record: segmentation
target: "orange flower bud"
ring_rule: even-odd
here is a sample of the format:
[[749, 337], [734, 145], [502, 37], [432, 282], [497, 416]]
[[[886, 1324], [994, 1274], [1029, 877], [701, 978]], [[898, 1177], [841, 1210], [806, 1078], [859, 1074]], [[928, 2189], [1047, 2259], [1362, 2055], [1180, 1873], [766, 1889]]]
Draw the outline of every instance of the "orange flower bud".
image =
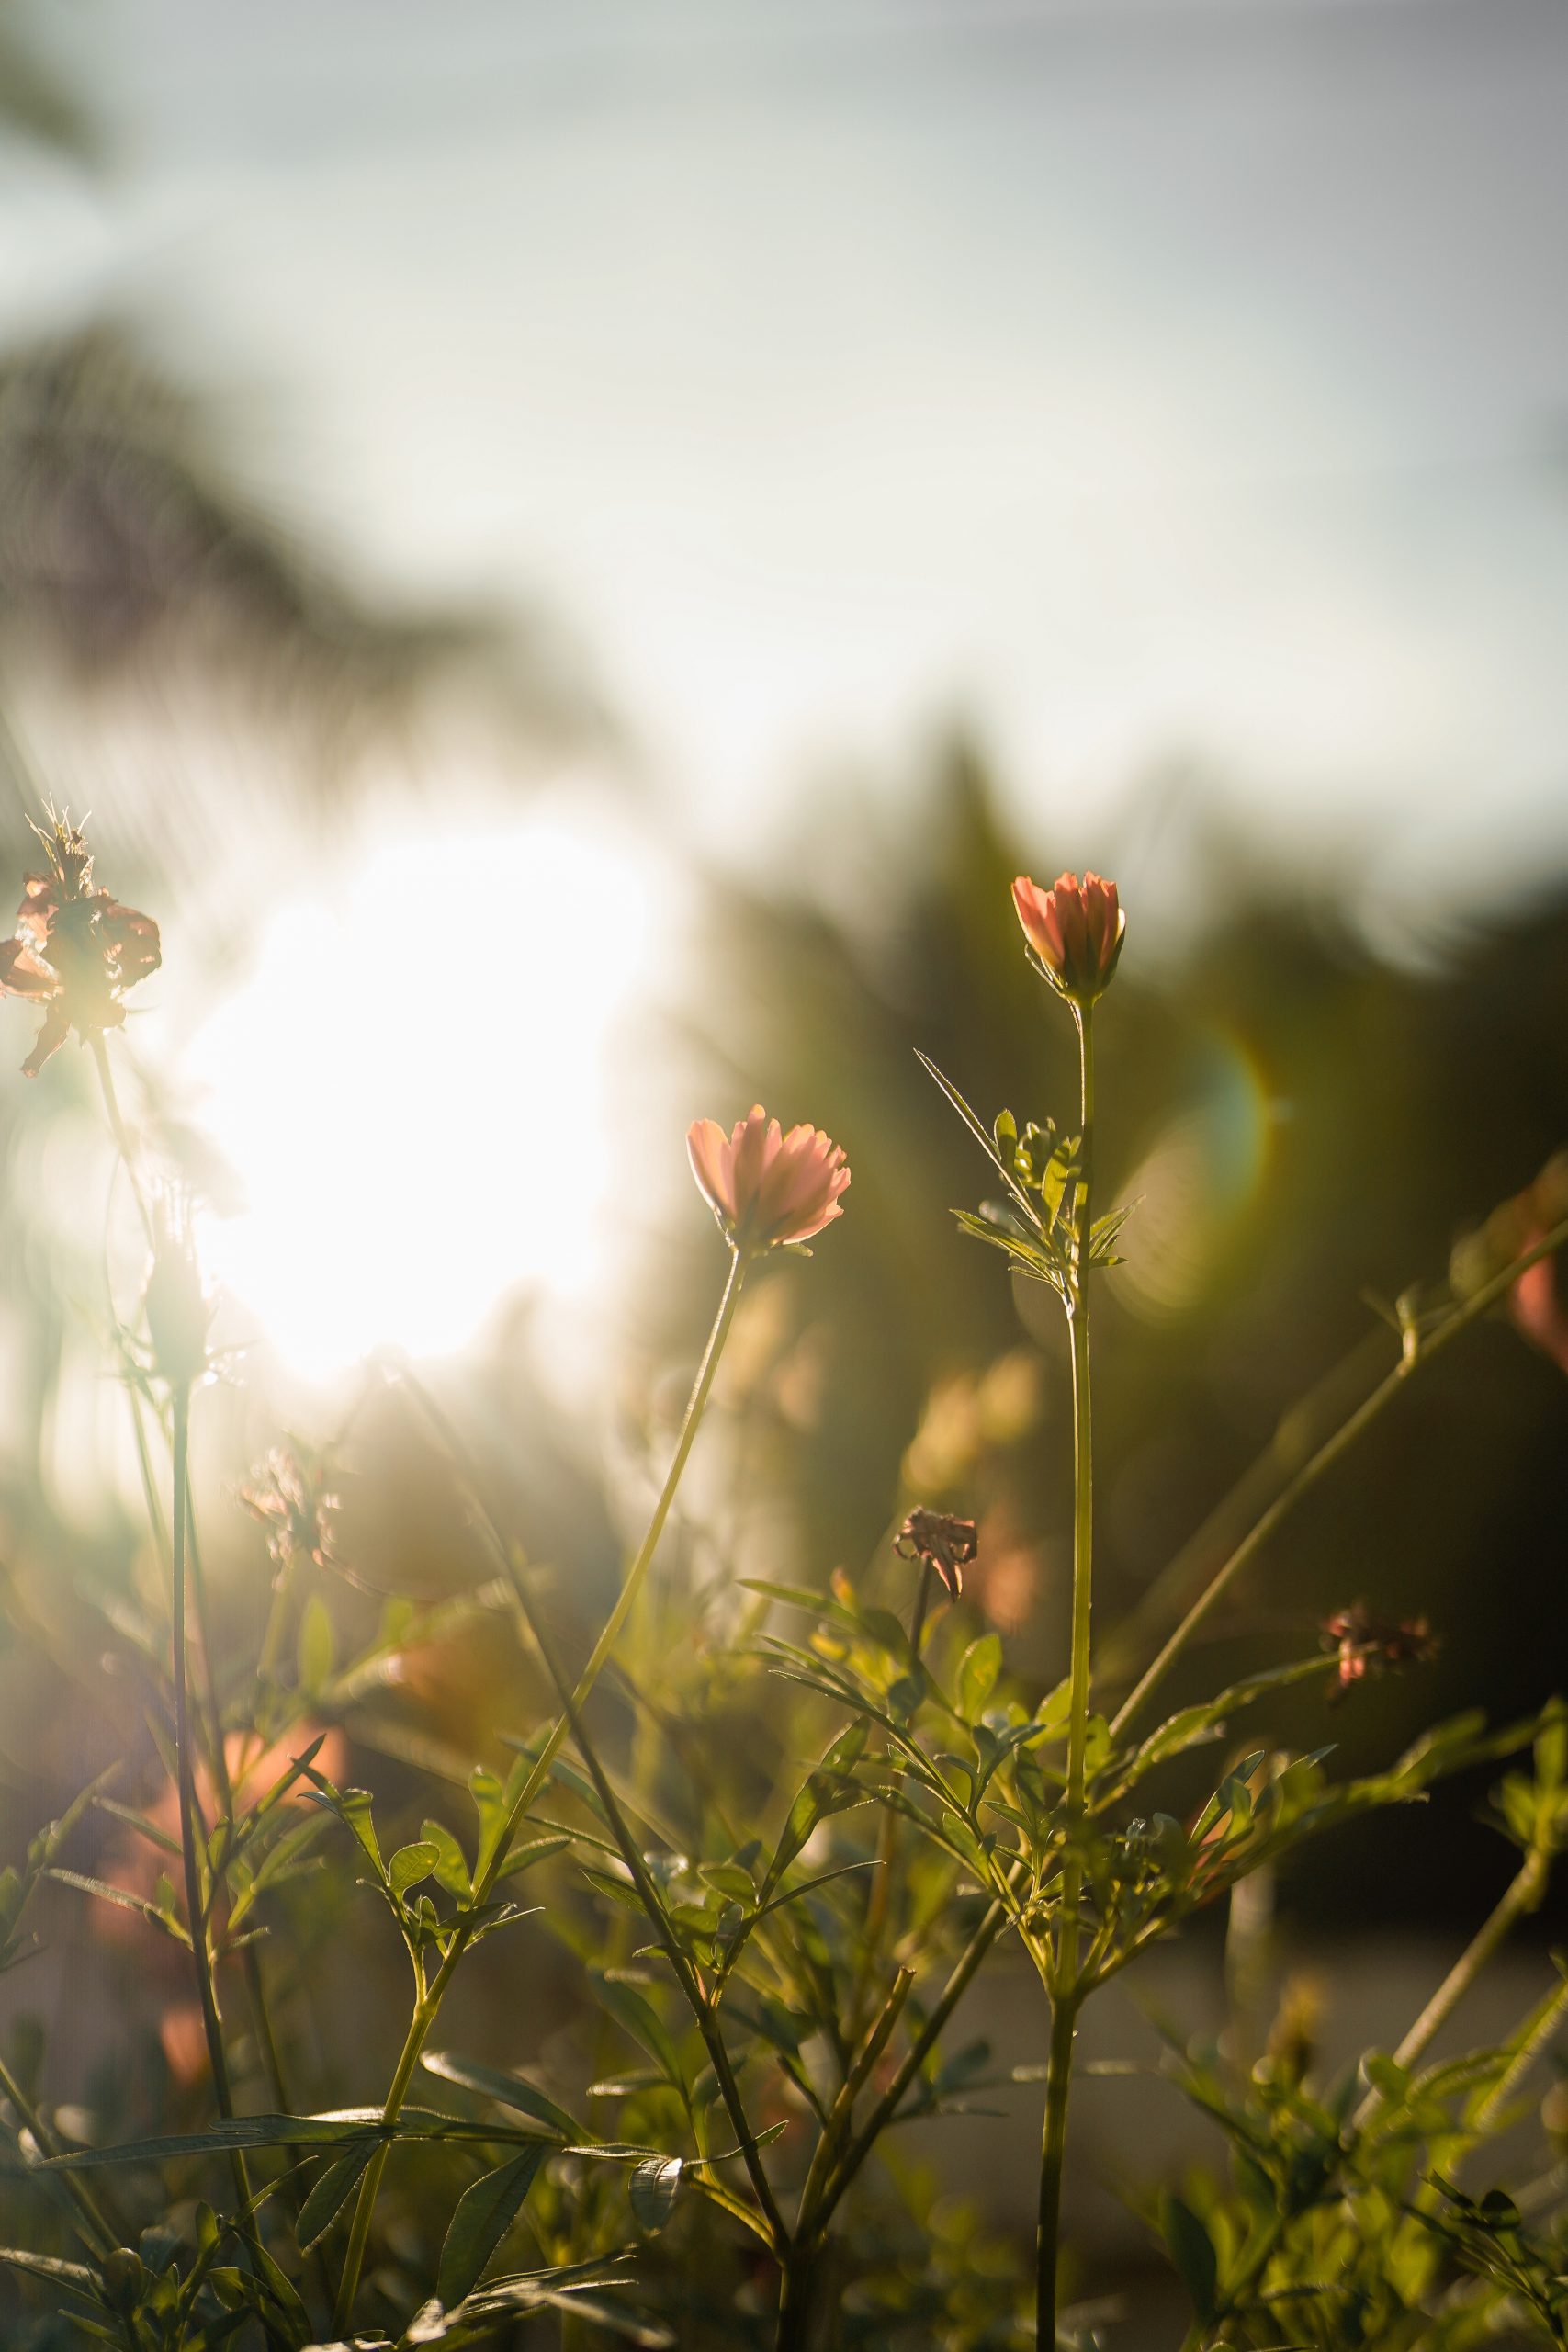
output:
[[777, 1245], [805, 1242], [841, 1214], [840, 1196], [852, 1181], [844, 1151], [819, 1129], [798, 1125], [783, 1136], [777, 1119], [769, 1120], [761, 1104], [753, 1106], [747, 1119], [738, 1122], [728, 1138], [714, 1120], [697, 1120], [688, 1131], [688, 1148], [694, 1179], [733, 1246], [747, 1254], [760, 1254]]
[[1120, 956], [1125, 925], [1115, 884], [1088, 871], [1081, 880], [1065, 872], [1049, 891], [1021, 875], [1012, 884], [1015, 910], [1039, 967], [1059, 992], [1081, 1007], [1092, 1003], [1109, 984]]

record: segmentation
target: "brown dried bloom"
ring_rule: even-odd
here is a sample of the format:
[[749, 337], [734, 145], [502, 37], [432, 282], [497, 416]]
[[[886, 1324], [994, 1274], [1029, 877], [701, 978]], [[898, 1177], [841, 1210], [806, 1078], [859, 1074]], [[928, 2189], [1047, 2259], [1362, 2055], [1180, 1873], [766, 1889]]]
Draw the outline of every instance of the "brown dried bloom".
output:
[[0, 944], [0, 990], [44, 1006], [44, 1020], [32, 1052], [22, 1066], [25, 1075], [35, 1076], [74, 1027], [84, 1038], [124, 1023], [123, 992], [158, 968], [162, 958], [158, 927], [151, 918], [92, 888], [93, 862], [81, 830], [51, 809], [48, 827], [34, 826], [48, 857], [49, 872], [28, 876], [13, 937]]
[[976, 1558], [976, 1532], [975, 1521], [919, 1507], [908, 1513], [893, 1546], [897, 1554], [907, 1560], [919, 1560], [937, 1573], [950, 1597], [956, 1599], [963, 1590], [963, 1570]]
[[1428, 1663], [1436, 1657], [1439, 1645], [1426, 1616], [1405, 1620], [1380, 1620], [1359, 1600], [1323, 1620], [1320, 1629], [1323, 1648], [1337, 1655], [1337, 1666], [1329, 1689], [1330, 1698], [1341, 1698], [1353, 1685], [1386, 1670], [1396, 1670], [1409, 1665]]

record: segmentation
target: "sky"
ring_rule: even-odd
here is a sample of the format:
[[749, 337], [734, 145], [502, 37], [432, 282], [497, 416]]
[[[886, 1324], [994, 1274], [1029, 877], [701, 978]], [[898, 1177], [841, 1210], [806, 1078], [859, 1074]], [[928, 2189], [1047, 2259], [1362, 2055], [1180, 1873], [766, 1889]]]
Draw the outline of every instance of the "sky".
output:
[[0, 318], [17, 327], [106, 307], [141, 322], [174, 367], [212, 396], [236, 473], [272, 514], [379, 589], [543, 601], [565, 616], [629, 727], [674, 825], [717, 856], [761, 862], [796, 841], [803, 779], [841, 764], [881, 772], [895, 808], [923, 735], [964, 713], [994, 741], [1025, 820], [1092, 853], [1137, 779], [1171, 763], [1211, 770], [1262, 833], [1292, 854], [1368, 860], [1393, 896], [1450, 905], [1523, 888], [1567, 865], [1568, 311], [1561, 298], [1568, 14], [1553, 0], [1167, 0], [1028, 6], [994, 0], [731, 0], [728, 6], [406, 0], [71, 0], [45, 29], [104, 124], [109, 160], [95, 175], [32, 155], [6, 162]]

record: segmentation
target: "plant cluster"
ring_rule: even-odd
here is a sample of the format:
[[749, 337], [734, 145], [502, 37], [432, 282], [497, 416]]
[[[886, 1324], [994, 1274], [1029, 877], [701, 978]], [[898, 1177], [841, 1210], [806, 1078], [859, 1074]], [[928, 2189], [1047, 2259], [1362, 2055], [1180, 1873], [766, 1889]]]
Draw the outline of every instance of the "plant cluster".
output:
[[[409, 1366], [389, 1372], [455, 1471], [489, 1570], [470, 1594], [421, 1614], [394, 1604], [371, 1638], [342, 1656], [330, 1596], [355, 1570], [336, 1524], [332, 1453], [279, 1446], [238, 1498], [265, 1531], [274, 1589], [254, 1655], [213, 1654], [188, 1464], [192, 1408], [214, 1374], [210, 1313], [189, 1216], [161, 1193], [118, 1104], [106, 1035], [160, 951], [153, 924], [95, 890], [81, 831], [52, 816], [0, 989], [45, 1002], [48, 1050], [74, 1024], [92, 1051], [151, 1261], [136, 1320], [114, 1329], [165, 1605], [101, 1627], [144, 1679], [158, 1776], [147, 1789], [100, 1778], [0, 1876], [0, 1967], [29, 1956], [29, 1906], [49, 1880], [117, 1909], [171, 1952], [184, 1990], [164, 2015], [174, 2128], [118, 2132], [112, 2090], [91, 2128], [51, 2094], [48, 2053], [21, 2035], [0, 2056], [17, 2342], [154, 2352], [508, 2344], [531, 2328], [547, 2343], [996, 2347], [1113, 2339], [1114, 2320], [1071, 2300], [1059, 2222], [1079, 2018], [1098, 1992], [1203, 1908], [1227, 1905], [1239, 1962], [1255, 1888], [1306, 1841], [1462, 1771], [1502, 1768], [1495, 1820], [1520, 1858], [1505, 1894], [1396, 2048], [1322, 2079], [1310, 1994], [1295, 1982], [1258, 2046], [1171, 2043], [1163, 2072], [1217, 2126], [1229, 2167], [1151, 2194], [1146, 2213], [1191, 2301], [1185, 2343], [1453, 2352], [1506, 2336], [1568, 2346], [1568, 2174], [1552, 2115], [1505, 2188], [1495, 2154], [1568, 2013], [1562, 1973], [1498, 2046], [1434, 2061], [1436, 2039], [1516, 1923], [1537, 1907], [1568, 1833], [1568, 1722], [1560, 1707], [1501, 1730], [1466, 1714], [1356, 1778], [1269, 1736], [1270, 1700], [1302, 1683], [1333, 1698], [1430, 1655], [1431, 1629], [1348, 1600], [1295, 1655], [1163, 1718], [1155, 1703], [1171, 1668], [1282, 1520], [1439, 1351], [1499, 1306], [1550, 1346], [1542, 1274], [1568, 1229], [1550, 1186], [1459, 1252], [1449, 1283], [1399, 1301], [1387, 1376], [1288, 1478], [1128, 1687], [1096, 1676], [1091, 1316], [1130, 1206], [1100, 1207], [1095, 1182], [1095, 1029], [1126, 930], [1115, 887], [1092, 874], [1013, 889], [1029, 957], [1077, 1030], [1081, 1087], [1069, 1119], [985, 1122], [933, 1071], [988, 1161], [997, 1192], [957, 1221], [1059, 1303], [1068, 1336], [1076, 1447], [1069, 1670], [1043, 1690], [1021, 1680], [964, 1594], [978, 1543], [972, 1521], [919, 1504], [897, 1516], [872, 1576], [810, 1586], [717, 1577], [650, 1600], [654, 1567], [743, 1292], [845, 1214], [846, 1153], [812, 1126], [696, 1122], [689, 1156], [727, 1251], [724, 1288], [656, 1504], [604, 1624], [574, 1643], [455, 1419]], [[347, 1776], [358, 1703], [443, 1615], [515, 1628], [549, 1702], [514, 1730], [511, 1769], [377, 1797]], [[344, 2111], [310, 2098], [311, 2054], [294, 2028], [302, 1971], [332, 1968], [334, 1944], [307, 1931], [324, 1879], [339, 1905], [369, 1905], [407, 1962], [408, 2020], [375, 2103]], [[1043, 2082], [1037, 2240], [1027, 2260], [906, 2151], [906, 2124], [973, 2109], [997, 2082]], [[1022, 1952], [1038, 1977], [1044, 2067], [1011, 2066], [957, 2030], [964, 1997], [1002, 1948]], [[451, 1989], [473, 1953], [505, 1945], [517, 2047], [501, 2064], [453, 2047]], [[589, 1997], [542, 2057], [531, 1996], [547, 1939], [569, 1953]], [[130, 1859], [116, 1878], [75, 1867], [76, 1838], [93, 1814], [113, 1822]], [[1208, 1749], [1219, 1765], [1195, 1808], [1170, 1796]]]

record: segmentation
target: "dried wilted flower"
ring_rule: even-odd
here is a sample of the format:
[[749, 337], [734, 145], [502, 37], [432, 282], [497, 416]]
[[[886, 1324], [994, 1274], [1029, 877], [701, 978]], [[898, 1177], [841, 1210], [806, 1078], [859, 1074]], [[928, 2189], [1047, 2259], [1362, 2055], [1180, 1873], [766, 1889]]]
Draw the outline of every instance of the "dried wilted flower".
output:
[[821, 1130], [798, 1125], [783, 1136], [777, 1119], [770, 1120], [760, 1104], [727, 1136], [716, 1121], [696, 1120], [688, 1131], [688, 1150], [694, 1178], [732, 1245], [745, 1255], [759, 1254], [775, 1246], [807, 1241], [842, 1213], [840, 1196], [852, 1181], [844, 1152]]
[[319, 1463], [307, 1466], [292, 1449], [275, 1449], [238, 1490], [238, 1500], [265, 1529], [268, 1553], [279, 1569], [304, 1556], [321, 1567], [334, 1563], [331, 1516], [338, 1508], [338, 1497], [324, 1491], [325, 1470]]
[[1426, 1617], [1397, 1621], [1379, 1619], [1359, 1600], [1325, 1619], [1320, 1628], [1323, 1648], [1337, 1655], [1337, 1667], [1329, 1687], [1330, 1697], [1342, 1697], [1354, 1684], [1384, 1670], [1431, 1662], [1440, 1646]]
[[950, 1597], [956, 1599], [963, 1590], [963, 1571], [975, 1558], [977, 1546], [976, 1521], [919, 1507], [908, 1513], [893, 1545], [897, 1554], [907, 1560], [919, 1560], [937, 1573]]
[[93, 861], [81, 831], [51, 810], [49, 827], [34, 827], [49, 858], [49, 872], [28, 876], [13, 938], [0, 944], [0, 990], [46, 1006], [43, 1024], [22, 1070], [34, 1077], [74, 1026], [83, 1038], [124, 1023], [123, 992], [160, 967], [159, 927], [152, 919], [92, 888]]
[[1012, 887], [1013, 902], [1024, 934], [1043, 973], [1058, 991], [1080, 1006], [1092, 1003], [1109, 984], [1121, 954], [1126, 919], [1120, 908], [1116, 885], [1089, 871], [1081, 880], [1065, 872], [1048, 891], [1026, 876], [1017, 876]]

